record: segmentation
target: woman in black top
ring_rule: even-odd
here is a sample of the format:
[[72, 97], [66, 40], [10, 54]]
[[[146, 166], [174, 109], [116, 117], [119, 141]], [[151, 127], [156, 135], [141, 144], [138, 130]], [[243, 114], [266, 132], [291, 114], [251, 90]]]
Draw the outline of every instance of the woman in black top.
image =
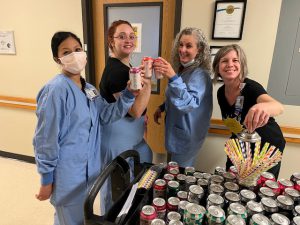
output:
[[[219, 88], [217, 95], [218, 101], [221, 111], [224, 124], [229, 128], [232, 133], [232, 137], [236, 137], [235, 135], [240, 132], [243, 124], [249, 132], [256, 131], [261, 137], [261, 146], [263, 146], [265, 142], [267, 142], [276, 147], [282, 152], [283, 152], [285, 145], [285, 140], [279, 126], [278, 125], [273, 117], [283, 113], [283, 105], [267, 94], [266, 90], [257, 82], [245, 77], [248, 75], [248, 71], [246, 57], [240, 46], [234, 44], [232, 45], [225, 46], [218, 51], [214, 59], [213, 66], [214, 74], [214, 81], [217, 81], [221, 77], [225, 84]], [[276, 178], [278, 177], [280, 168], [280, 163], [268, 170], [274, 174]], [[229, 168], [232, 164], [228, 157], [227, 160], [226, 167]], [[232, 127], [232, 121], [234, 121], [236, 125]]]

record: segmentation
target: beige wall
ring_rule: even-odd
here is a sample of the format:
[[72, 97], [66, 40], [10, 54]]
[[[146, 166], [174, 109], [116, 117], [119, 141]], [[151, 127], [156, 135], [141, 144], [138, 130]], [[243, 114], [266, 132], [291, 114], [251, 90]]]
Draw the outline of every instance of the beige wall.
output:
[[[12, 96], [28, 98], [34, 98], [41, 87], [59, 71], [58, 68], [52, 59], [50, 44], [51, 38], [54, 33], [59, 30], [68, 30], [74, 32], [82, 39], [83, 35], [82, 27], [81, 4], [80, 0], [61, 0], [41, 1], [33, 0], [19, 1], [15, 0], [7, 1], [1, 0], [0, 27], [0, 31], [14, 30], [16, 50], [17, 55], [0, 55], [0, 95]], [[19, 110], [0, 107], [0, 150], [27, 155], [33, 155], [32, 139], [36, 122], [34, 111], [17, 109]]]
[[[183, 0], [181, 28], [188, 26], [193, 26], [201, 28], [210, 40], [210, 45], [221, 46], [232, 43], [236, 43], [242, 46], [246, 53], [248, 59], [249, 77], [261, 83], [266, 89], [268, 82], [276, 36], [277, 28], [280, 12], [281, 0], [248, 0], [247, 4], [244, 27], [242, 40], [236, 41], [211, 40], [213, 14], [215, 1], [207, 0]], [[226, 138], [221, 136], [209, 135], [205, 142], [202, 150], [198, 157], [198, 162], [197, 167], [201, 170], [212, 172], [216, 166], [224, 166], [226, 160], [223, 148]], [[296, 160], [300, 158], [300, 144], [287, 144], [282, 162], [282, 167], [280, 177], [289, 177], [293, 171], [300, 171], [300, 163]], [[300, 107], [285, 105], [285, 110], [284, 114], [276, 118], [280, 125], [289, 126], [300, 127], [300, 122], [299, 117], [300, 111]], [[213, 118], [222, 118], [216, 97], [216, 92], [219, 86], [214, 86], [214, 105]]]
[[[81, 0], [65, 0], [37, 1], [33, 0], [21, 1], [12, 0], [3, 2], [6, 10], [2, 10], [0, 17], [0, 30], [14, 30], [17, 53], [16, 55], [0, 55], [0, 95], [34, 98], [41, 86], [59, 71], [52, 59], [50, 48], [50, 38], [56, 30], [70, 30], [82, 37]], [[247, 9], [242, 40], [233, 42], [240, 44], [245, 50], [248, 57], [250, 73], [250, 77], [258, 81], [266, 87], [268, 82], [281, 4], [281, 0], [248, 0]], [[32, 156], [32, 138], [36, 121], [33, 111], [0, 107], [0, 150]], [[191, 26], [201, 27], [209, 38], [211, 33], [214, 5], [214, 0], [183, 0], [182, 15], [182, 27]], [[225, 156], [223, 148], [226, 137], [209, 135], [198, 158], [198, 169], [212, 172], [217, 165], [224, 166]], [[300, 157], [299, 145], [288, 144], [285, 150], [280, 177], [287, 177], [294, 171], [300, 171], [300, 164], [296, 162]], [[290, 106], [285, 106], [285, 113], [276, 119], [280, 124], [300, 127], [300, 120], [295, 117], [300, 114], [300, 107]], [[220, 118], [219, 108], [215, 97], [213, 117]], [[210, 45], [226, 45], [234, 41], [217, 41], [210, 40]], [[214, 90], [214, 98], [218, 86]]]

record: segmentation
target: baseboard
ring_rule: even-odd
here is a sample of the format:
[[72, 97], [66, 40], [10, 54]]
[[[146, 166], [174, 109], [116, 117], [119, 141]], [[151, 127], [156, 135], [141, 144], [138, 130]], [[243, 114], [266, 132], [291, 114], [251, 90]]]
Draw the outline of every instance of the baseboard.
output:
[[0, 157], [4, 157], [18, 160], [23, 161], [29, 163], [35, 164], [35, 158], [32, 156], [28, 156], [20, 154], [13, 153], [9, 152], [1, 151], [0, 149]]

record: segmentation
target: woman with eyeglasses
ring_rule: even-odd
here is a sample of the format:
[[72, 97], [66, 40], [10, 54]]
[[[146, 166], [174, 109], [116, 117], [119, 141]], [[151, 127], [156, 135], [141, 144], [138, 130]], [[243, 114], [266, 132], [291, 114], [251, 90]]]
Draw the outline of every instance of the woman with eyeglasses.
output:
[[37, 109], [36, 113], [38, 120], [33, 141], [36, 164], [41, 177], [41, 184], [36, 198], [41, 201], [49, 199], [51, 203], [55, 208], [54, 225], [82, 225], [84, 222], [84, 201], [88, 193], [100, 171], [101, 165], [100, 152], [102, 125], [115, 121], [123, 116], [125, 116], [134, 101], [134, 95], [126, 89], [120, 96], [117, 102], [109, 104], [100, 96], [95, 88], [81, 77], [81, 73], [85, 66], [87, 61], [86, 53], [83, 50], [81, 41], [76, 35], [70, 32], [58, 32], [53, 35], [51, 42], [52, 52], [54, 61], [60, 66], [61, 72], [46, 84], [40, 91], [37, 97]]
[[[138, 151], [141, 162], [152, 163], [152, 151], [144, 139], [145, 124], [146, 108], [150, 98], [151, 92], [151, 84], [150, 79], [143, 79], [142, 77], [143, 86], [136, 98], [135, 102], [129, 111], [125, 118], [104, 127], [103, 139], [105, 140], [101, 145], [104, 161], [108, 163], [124, 151], [131, 149]], [[100, 94], [109, 102], [115, 102], [119, 97], [121, 92], [126, 88], [129, 77], [129, 71], [132, 66], [130, 63], [130, 59], [135, 47], [136, 36], [132, 26], [128, 21], [119, 20], [113, 22], [109, 28], [107, 34], [108, 46], [110, 50], [110, 55], [107, 61], [100, 83]], [[101, 208], [103, 213], [111, 206], [111, 196], [110, 194], [106, 194], [105, 204], [101, 203]], [[110, 184], [107, 189], [108, 193], [111, 189]]]

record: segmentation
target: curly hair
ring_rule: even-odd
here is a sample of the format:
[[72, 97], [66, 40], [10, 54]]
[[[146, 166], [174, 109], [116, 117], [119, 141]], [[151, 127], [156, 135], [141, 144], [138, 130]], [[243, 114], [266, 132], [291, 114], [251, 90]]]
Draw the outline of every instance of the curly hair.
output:
[[245, 54], [243, 50], [239, 45], [235, 44], [231, 44], [223, 47], [218, 51], [214, 58], [213, 65], [212, 64], [214, 75], [213, 82], [216, 83], [221, 76], [219, 73], [219, 64], [222, 57], [223, 57], [231, 51], [233, 50], [236, 52], [240, 62], [240, 80], [242, 81], [247, 77], [248, 73], [247, 59]]
[[178, 51], [180, 43], [180, 40], [183, 35], [193, 35], [193, 37], [195, 37], [199, 51], [199, 55], [198, 53], [195, 58], [195, 62], [192, 66], [193, 68], [200, 67], [205, 70], [207, 70], [210, 74], [211, 70], [211, 62], [210, 47], [206, 38], [202, 30], [197, 28], [190, 27], [184, 28], [181, 32], [177, 34], [173, 44], [172, 53], [171, 52], [172, 62], [172, 66], [177, 74], [182, 66], [180, 62], [179, 53]]

